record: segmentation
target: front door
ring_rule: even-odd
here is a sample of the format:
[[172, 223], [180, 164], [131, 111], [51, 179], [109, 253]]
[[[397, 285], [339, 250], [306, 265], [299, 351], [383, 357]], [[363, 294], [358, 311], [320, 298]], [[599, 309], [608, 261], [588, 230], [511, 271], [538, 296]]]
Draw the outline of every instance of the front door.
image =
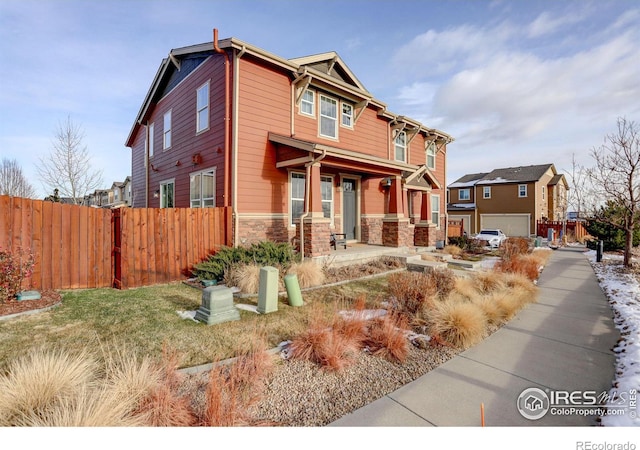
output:
[[356, 194], [356, 180], [352, 179], [344, 178], [342, 183], [343, 189], [343, 231], [346, 235], [346, 240], [356, 240], [356, 218], [357, 214], [356, 207], [357, 209]]

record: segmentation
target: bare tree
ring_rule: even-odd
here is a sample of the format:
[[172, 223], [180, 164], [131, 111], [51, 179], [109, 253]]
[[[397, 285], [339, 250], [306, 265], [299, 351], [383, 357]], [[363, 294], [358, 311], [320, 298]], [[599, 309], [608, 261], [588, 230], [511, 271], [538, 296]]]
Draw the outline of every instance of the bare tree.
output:
[[623, 230], [625, 234], [624, 263], [626, 267], [630, 267], [633, 244], [633, 232], [638, 224], [640, 208], [640, 135], [636, 123], [625, 118], [617, 118], [617, 134], [610, 134], [605, 137], [605, 142], [601, 147], [592, 149], [591, 154], [595, 161], [595, 167], [588, 170], [588, 174], [595, 188], [599, 193], [604, 201], [614, 202], [619, 209], [619, 213], [608, 221], [612, 226]]
[[575, 153], [572, 153], [571, 170], [567, 171], [567, 176], [570, 187], [567, 200], [568, 206], [571, 210], [576, 212], [579, 218], [584, 217], [586, 214], [593, 213], [597, 202], [594, 200], [598, 197], [594, 193], [593, 186], [587, 168], [577, 162]]
[[102, 183], [102, 170], [91, 170], [90, 157], [86, 146], [83, 142], [84, 133], [81, 127], [73, 123], [69, 116], [65, 121], [60, 123], [55, 133], [52, 152], [45, 158], [41, 158], [37, 170], [43, 184], [48, 187], [47, 192], [57, 188], [61, 196], [72, 198], [73, 203], [80, 203], [84, 195], [98, 188]]
[[0, 169], [0, 195], [6, 195], [27, 198], [35, 198], [35, 191], [33, 187], [24, 176], [21, 167], [15, 159], [11, 160], [3, 157]]

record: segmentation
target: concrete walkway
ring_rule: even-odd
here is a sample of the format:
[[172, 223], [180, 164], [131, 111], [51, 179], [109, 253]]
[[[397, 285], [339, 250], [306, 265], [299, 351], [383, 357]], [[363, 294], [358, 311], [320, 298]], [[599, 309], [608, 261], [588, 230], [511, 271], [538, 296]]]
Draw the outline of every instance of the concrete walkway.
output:
[[612, 311], [582, 248], [562, 248], [553, 253], [539, 280], [540, 291], [537, 303], [527, 307], [508, 323], [484, 341], [396, 391], [328, 425], [331, 426], [481, 426], [481, 404], [484, 404], [485, 426], [585, 426], [596, 425], [596, 416], [556, 415], [549, 413], [537, 421], [524, 418], [517, 409], [517, 400], [523, 390], [534, 387], [557, 391], [589, 390], [599, 393], [608, 391], [614, 378], [615, 356], [611, 350], [619, 336], [612, 319]]

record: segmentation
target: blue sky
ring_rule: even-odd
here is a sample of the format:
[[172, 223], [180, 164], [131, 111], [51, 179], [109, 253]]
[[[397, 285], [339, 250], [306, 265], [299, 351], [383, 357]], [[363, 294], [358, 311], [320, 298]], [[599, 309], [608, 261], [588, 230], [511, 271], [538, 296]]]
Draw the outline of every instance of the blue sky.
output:
[[604, 136], [615, 131], [618, 116], [640, 122], [640, 2], [632, 0], [546, 1], [310, 0], [194, 0], [172, 1], [142, 0], [0, 0], [0, 157], [16, 159], [40, 195], [46, 195], [36, 176], [35, 166], [40, 156], [48, 155], [56, 128], [68, 116], [85, 130], [85, 141], [95, 167], [103, 170], [104, 188], [130, 174], [130, 150], [123, 145], [157, 68], [170, 49], [212, 41], [212, 28], [218, 28], [221, 39], [233, 36], [288, 59], [333, 50], [337, 52], [368, 90], [394, 113], [406, 115], [453, 135], [457, 140], [448, 147], [447, 184], [464, 174], [517, 165], [554, 163], [559, 170], [569, 170], [573, 152], [584, 165], [592, 165], [588, 150], [603, 143]]

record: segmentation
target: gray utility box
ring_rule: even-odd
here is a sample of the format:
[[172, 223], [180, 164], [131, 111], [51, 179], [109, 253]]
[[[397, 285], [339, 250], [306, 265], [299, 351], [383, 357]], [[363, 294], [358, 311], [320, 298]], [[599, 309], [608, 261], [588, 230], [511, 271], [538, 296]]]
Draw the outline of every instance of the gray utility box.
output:
[[240, 320], [240, 313], [235, 307], [233, 301], [233, 294], [231, 289], [224, 286], [212, 286], [204, 289], [202, 295], [202, 303], [200, 307], [196, 312], [195, 319], [201, 322], [211, 325], [229, 321]]

